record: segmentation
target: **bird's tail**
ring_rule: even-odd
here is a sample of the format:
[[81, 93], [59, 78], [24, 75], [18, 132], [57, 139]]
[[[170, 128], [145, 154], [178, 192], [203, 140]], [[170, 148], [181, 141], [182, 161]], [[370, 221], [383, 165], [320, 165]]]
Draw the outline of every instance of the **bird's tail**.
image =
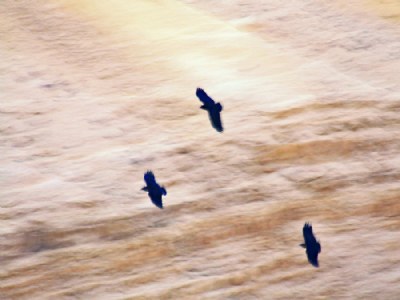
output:
[[163, 187], [161, 187], [162, 194], [165, 196], [166, 194], [167, 196], [167, 192], [165, 188]]

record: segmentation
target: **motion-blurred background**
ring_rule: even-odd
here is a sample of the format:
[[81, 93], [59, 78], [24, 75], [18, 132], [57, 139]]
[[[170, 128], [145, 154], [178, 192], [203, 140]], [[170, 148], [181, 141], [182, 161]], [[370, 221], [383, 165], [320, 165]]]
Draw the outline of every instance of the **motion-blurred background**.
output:
[[[0, 9], [0, 299], [57, 299], [119, 300], [153, 299], [400, 299], [400, 3], [396, 0], [305, 0], [291, 1], [225, 0], [158, 0], [1, 0]], [[201, 87], [224, 106], [222, 117], [225, 130], [221, 135], [213, 129], [195, 94], [196, 87]], [[154, 207], [142, 189], [144, 172], [149, 169], [156, 174], [158, 182], [168, 188], [164, 211]], [[322, 247], [319, 269], [310, 266], [302, 247], [302, 225], [310, 221]]]

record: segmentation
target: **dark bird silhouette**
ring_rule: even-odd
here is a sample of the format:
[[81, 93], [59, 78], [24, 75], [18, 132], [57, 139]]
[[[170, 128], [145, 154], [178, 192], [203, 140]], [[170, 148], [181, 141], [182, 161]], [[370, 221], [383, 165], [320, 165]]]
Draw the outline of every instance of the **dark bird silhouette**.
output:
[[214, 129], [215, 128], [218, 132], [222, 132], [223, 128], [220, 114], [223, 108], [221, 104], [220, 103], [216, 103], [213, 99], [209, 97], [203, 89], [199, 88], [197, 88], [196, 93], [196, 95], [203, 104], [200, 108], [208, 111], [209, 118]]
[[162, 186], [161, 186], [156, 182], [154, 174], [150, 171], [147, 171], [144, 175], [144, 180], [146, 184], [146, 186], [142, 188], [142, 190], [148, 192], [148, 194], [153, 204], [162, 209], [163, 208], [162, 197], [163, 195], [167, 195], [167, 193], [166, 189]]
[[302, 246], [300, 247], [306, 248], [306, 252], [308, 260], [314, 267], [319, 267], [318, 259], [318, 255], [321, 251], [321, 246], [319, 242], [316, 239], [313, 233], [311, 224], [307, 223], [306, 222], [303, 228], [303, 234], [305, 243], [299, 245]]

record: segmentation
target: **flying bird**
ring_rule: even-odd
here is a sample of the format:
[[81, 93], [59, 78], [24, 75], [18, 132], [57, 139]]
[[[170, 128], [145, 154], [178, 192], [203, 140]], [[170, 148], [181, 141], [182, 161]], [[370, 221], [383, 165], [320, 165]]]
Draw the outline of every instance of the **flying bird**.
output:
[[209, 97], [203, 89], [199, 88], [197, 88], [196, 93], [196, 95], [203, 104], [200, 108], [208, 111], [209, 118], [214, 129], [215, 129], [219, 132], [223, 132], [223, 128], [220, 114], [223, 108], [221, 104], [220, 103], [216, 103], [213, 99]]
[[162, 197], [163, 195], [167, 195], [167, 193], [166, 189], [162, 186], [161, 186], [156, 182], [154, 174], [150, 171], [147, 171], [144, 175], [144, 180], [146, 184], [147, 185], [140, 190], [142, 190], [148, 192], [148, 194], [153, 204], [162, 209], [163, 208]]
[[306, 252], [308, 260], [314, 267], [319, 267], [318, 259], [318, 255], [321, 251], [321, 246], [319, 242], [316, 239], [313, 233], [311, 224], [307, 223], [306, 222], [303, 228], [303, 234], [305, 243], [299, 245], [302, 246], [300, 247], [306, 248]]

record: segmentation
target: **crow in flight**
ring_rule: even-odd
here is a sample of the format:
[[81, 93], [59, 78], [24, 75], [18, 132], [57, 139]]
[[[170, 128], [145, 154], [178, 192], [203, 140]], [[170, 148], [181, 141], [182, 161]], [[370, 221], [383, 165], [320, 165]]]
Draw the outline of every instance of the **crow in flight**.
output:
[[161, 186], [156, 182], [154, 174], [150, 171], [147, 171], [144, 175], [144, 180], [146, 184], [146, 186], [142, 188], [142, 190], [148, 192], [148, 194], [153, 204], [162, 209], [163, 208], [162, 197], [163, 195], [167, 195], [167, 193], [166, 189], [162, 186]]
[[309, 262], [315, 267], [319, 267], [318, 260], [318, 255], [321, 251], [321, 246], [320, 244], [316, 239], [312, 231], [312, 225], [306, 222], [303, 228], [303, 234], [305, 243], [299, 245], [302, 246], [300, 247], [306, 248], [306, 252], [308, 259]]
[[199, 88], [197, 88], [196, 93], [196, 95], [203, 104], [200, 108], [208, 111], [209, 118], [214, 129], [215, 128], [218, 132], [222, 132], [223, 128], [220, 114], [223, 108], [221, 104], [220, 103], [216, 103], [213, 99], [209, 97], [203, 89]]

